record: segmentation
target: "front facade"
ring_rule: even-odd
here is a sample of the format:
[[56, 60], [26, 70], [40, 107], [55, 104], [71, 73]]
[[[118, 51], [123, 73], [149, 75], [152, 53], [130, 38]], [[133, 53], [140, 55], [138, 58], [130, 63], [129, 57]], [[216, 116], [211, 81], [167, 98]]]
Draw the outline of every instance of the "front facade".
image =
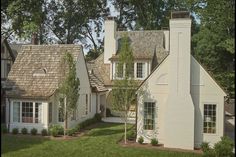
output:
[[199, 148], [202, 142], [208, 142], [212, 145], [220, 140], [220, 137], [224, 135], [224, 98], [226, 94], [190, 53], [191, 33], [191, 18], [174, 18], [170, 20], [170, 38], [169, 42], [170, 48], [170, 53], [156, 68], [148, 78], [142, 83], [137, 92], [138, 109], [137, 118], [137, 139], [142, 136], [145, 142], [149, 144], [152, 138], [157, 138], [161, 144], [164, 144], [164, 147], [190, 149]]
[[80, 96], [79, 96], [76, 109], [71, 117], [68, 117], [68, 128], [73, 127], [80, 122], [93, 117], [96, 112], [96, 106], [92, 102], [92, 91], [81, 45], [26, 45], [22, 47], [10, 72], [7, 81], [7, 86], [11, 88], [7, 93], [7, 100], [6, 98], [7, 109], [6, 124], [11, 132], [13, 128], [17, 128], [20, 130], [25, 127], [29, 130], [33, 128], [37, 128], [39, 134], [42, 129], [47, 129], [52, 124], [57, 124], [64, 125], [64, 120], [60, 110], [59, 104], [63, 101], [57, 91], [60, 81], [66, 75], [61, 65], [62, 58], [66, 52], [71, 53], [76, 63], [76, 74], [80, 81], [79, 92]]

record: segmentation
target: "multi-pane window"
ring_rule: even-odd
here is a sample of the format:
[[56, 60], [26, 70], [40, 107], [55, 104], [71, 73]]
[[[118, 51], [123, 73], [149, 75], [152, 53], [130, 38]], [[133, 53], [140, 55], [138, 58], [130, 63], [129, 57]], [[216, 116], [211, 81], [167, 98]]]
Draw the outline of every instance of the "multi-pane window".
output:
[[146, 64], [142, 63], [137, 63], [136, 77], [139, 78], [143, 78], [144, 76], [144, 65]]
[[49, 119], [49, 123], [53, 122], [52, 121], [52, 103], [50, 101], [49, 106], [49, 110], [48, 114], [50, 115], [48, 115]]
[[85, 95], [86, 100], [85, 109], [85, 115], [89, 114], [88, 113], [88, 94]]
[[13, 102], [13, 122], [20, 122], [20, 102]]
[[155, 103], [153, 102], [145, 102], [144, 105], [144, 129], [147, 130], [152, 130], [154, 129], [155, 117]]
[[39, 102], [35, 103], [35, 123], [41, 123], [41, 115], [42, 103], [37, 103]]
[[116, 77], [119, 78], [123, 78], [123, 72], [124, 68], [123, 70], [123, 65], [122, 65], [118, 63], [116, 63]]
[[64, 122], [63, 108], [64, 106], [64, 99], [62, 98], [60, 98], [59, 101], [60, 104], [58, 110], [58, 122]]
[[33, 103], [31, 102], [22, 102], [22, 122], [25, 123], [33, 123]]
[[203, 129], [204, 133], [216, 133], [216, 104], [204, 104], [204, 125]]
[[91, 112], [91, 107], [92, 109], [91, 104], [91, 93], [89, 96], [89, 101], [90, 99], [89, 104], [89, 112]]
[[125, 69], [127, 77], [128, 76], [132, 78], [134, 77], [134, 64], [132, 63], [130, 64], [126, 64]]

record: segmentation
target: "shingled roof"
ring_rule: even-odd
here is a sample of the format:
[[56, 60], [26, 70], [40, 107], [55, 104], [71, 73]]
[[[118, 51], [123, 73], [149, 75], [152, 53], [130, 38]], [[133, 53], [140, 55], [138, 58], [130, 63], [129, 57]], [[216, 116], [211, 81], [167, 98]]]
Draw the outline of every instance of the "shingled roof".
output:
[[[164, 46], [163, 48], [164, 32], [161, 30], [150, 30], [146, 31], [117, 31], [116, 34], [116, 38], [118, 39], [124, 37], [126, 33], [129, 38], [133, 54], [135, 60], [143, 60], [145, 59], [152, 60], [152, 69], [153, 69], [168, 55], [168, 51], [165, 51]], [[106, 86], [112, 86], [113, 82], [110, 78], [110, 65], [108, 64], [104, 64], [104, 53], [102, 53], [98, 58], [92, 61], [88, 64], [87, 65], [90, 70], [92, 69], [95, 76], [101, 80], [104, 84]], [[119, 57], [119, 52], [117, 52], [117, 54], [112, 56], [109, 60], [117, 60]]]
[[[164, 46], [164, 31], [162, 30], [147, 30], [143, 31], [117, 31], [116, 33], [116, 37], [118, 40], [118, 51], [120, 46], [119, 41], [120, 43], [119, 39], [120, 39], [126, 35], [127, 35], [130, 41], [130, 45], [133, 53], [134, 59], [152, 59], [156, 50], [157, 54], [158, 52], [157, 59], [159, 63], [163, 58], [163, 55], [167, 55], [167, 53], [164, 49], [163, 44]], [[119, 55], [119, 50], [117, 53], [110, 58], [112, 60], [118, 59]]]
[[72, 53], [74, 60], [78, 60], [77, 59], [80, 53], [82, 53], [82, 47], [79, 45], [23, 45], [20, 52], [19, 52], [10, 72], [7, 81], [7, 86], [13, 89], [6, 93], [8, 97], [17, 98], [47, 98], [54, 94], [54, 93], [58, 87], [61, 78], [63, 77], [61, 73], [61, 64], [62, 58], [66, 52]]

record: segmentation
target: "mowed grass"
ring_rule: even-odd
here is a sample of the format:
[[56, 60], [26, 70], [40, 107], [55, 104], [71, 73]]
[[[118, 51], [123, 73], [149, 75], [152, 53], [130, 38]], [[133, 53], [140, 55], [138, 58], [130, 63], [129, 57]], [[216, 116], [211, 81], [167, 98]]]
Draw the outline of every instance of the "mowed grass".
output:
[[95, 128], [91, 130], [84, 136], [75, 139], [69, 140], [51, 140], [43, 138], [37, 137], [26, 136], [26, 137], [10, 135], [2, 135], [1, 143], [1, 155], [4, 157], [198, 157], [202, 155], [191, 153], [171, 152], [153, 149], [137, 148], [130, 148], [120, 146], [117, 142], [121, 138], [123, 134], [124, 126], [120, 124], [102, 123]]

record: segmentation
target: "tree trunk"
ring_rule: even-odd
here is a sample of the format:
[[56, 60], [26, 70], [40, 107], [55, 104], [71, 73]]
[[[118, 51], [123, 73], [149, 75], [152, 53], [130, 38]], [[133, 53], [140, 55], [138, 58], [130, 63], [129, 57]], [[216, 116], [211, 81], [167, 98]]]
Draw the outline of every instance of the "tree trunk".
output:
[[67, 118], [66, 105], [66, 96], [64, 99], [64, 105], [65, 109], [64, 114], [64, 138], [66, 138], [66, 134], [67, 124]]

